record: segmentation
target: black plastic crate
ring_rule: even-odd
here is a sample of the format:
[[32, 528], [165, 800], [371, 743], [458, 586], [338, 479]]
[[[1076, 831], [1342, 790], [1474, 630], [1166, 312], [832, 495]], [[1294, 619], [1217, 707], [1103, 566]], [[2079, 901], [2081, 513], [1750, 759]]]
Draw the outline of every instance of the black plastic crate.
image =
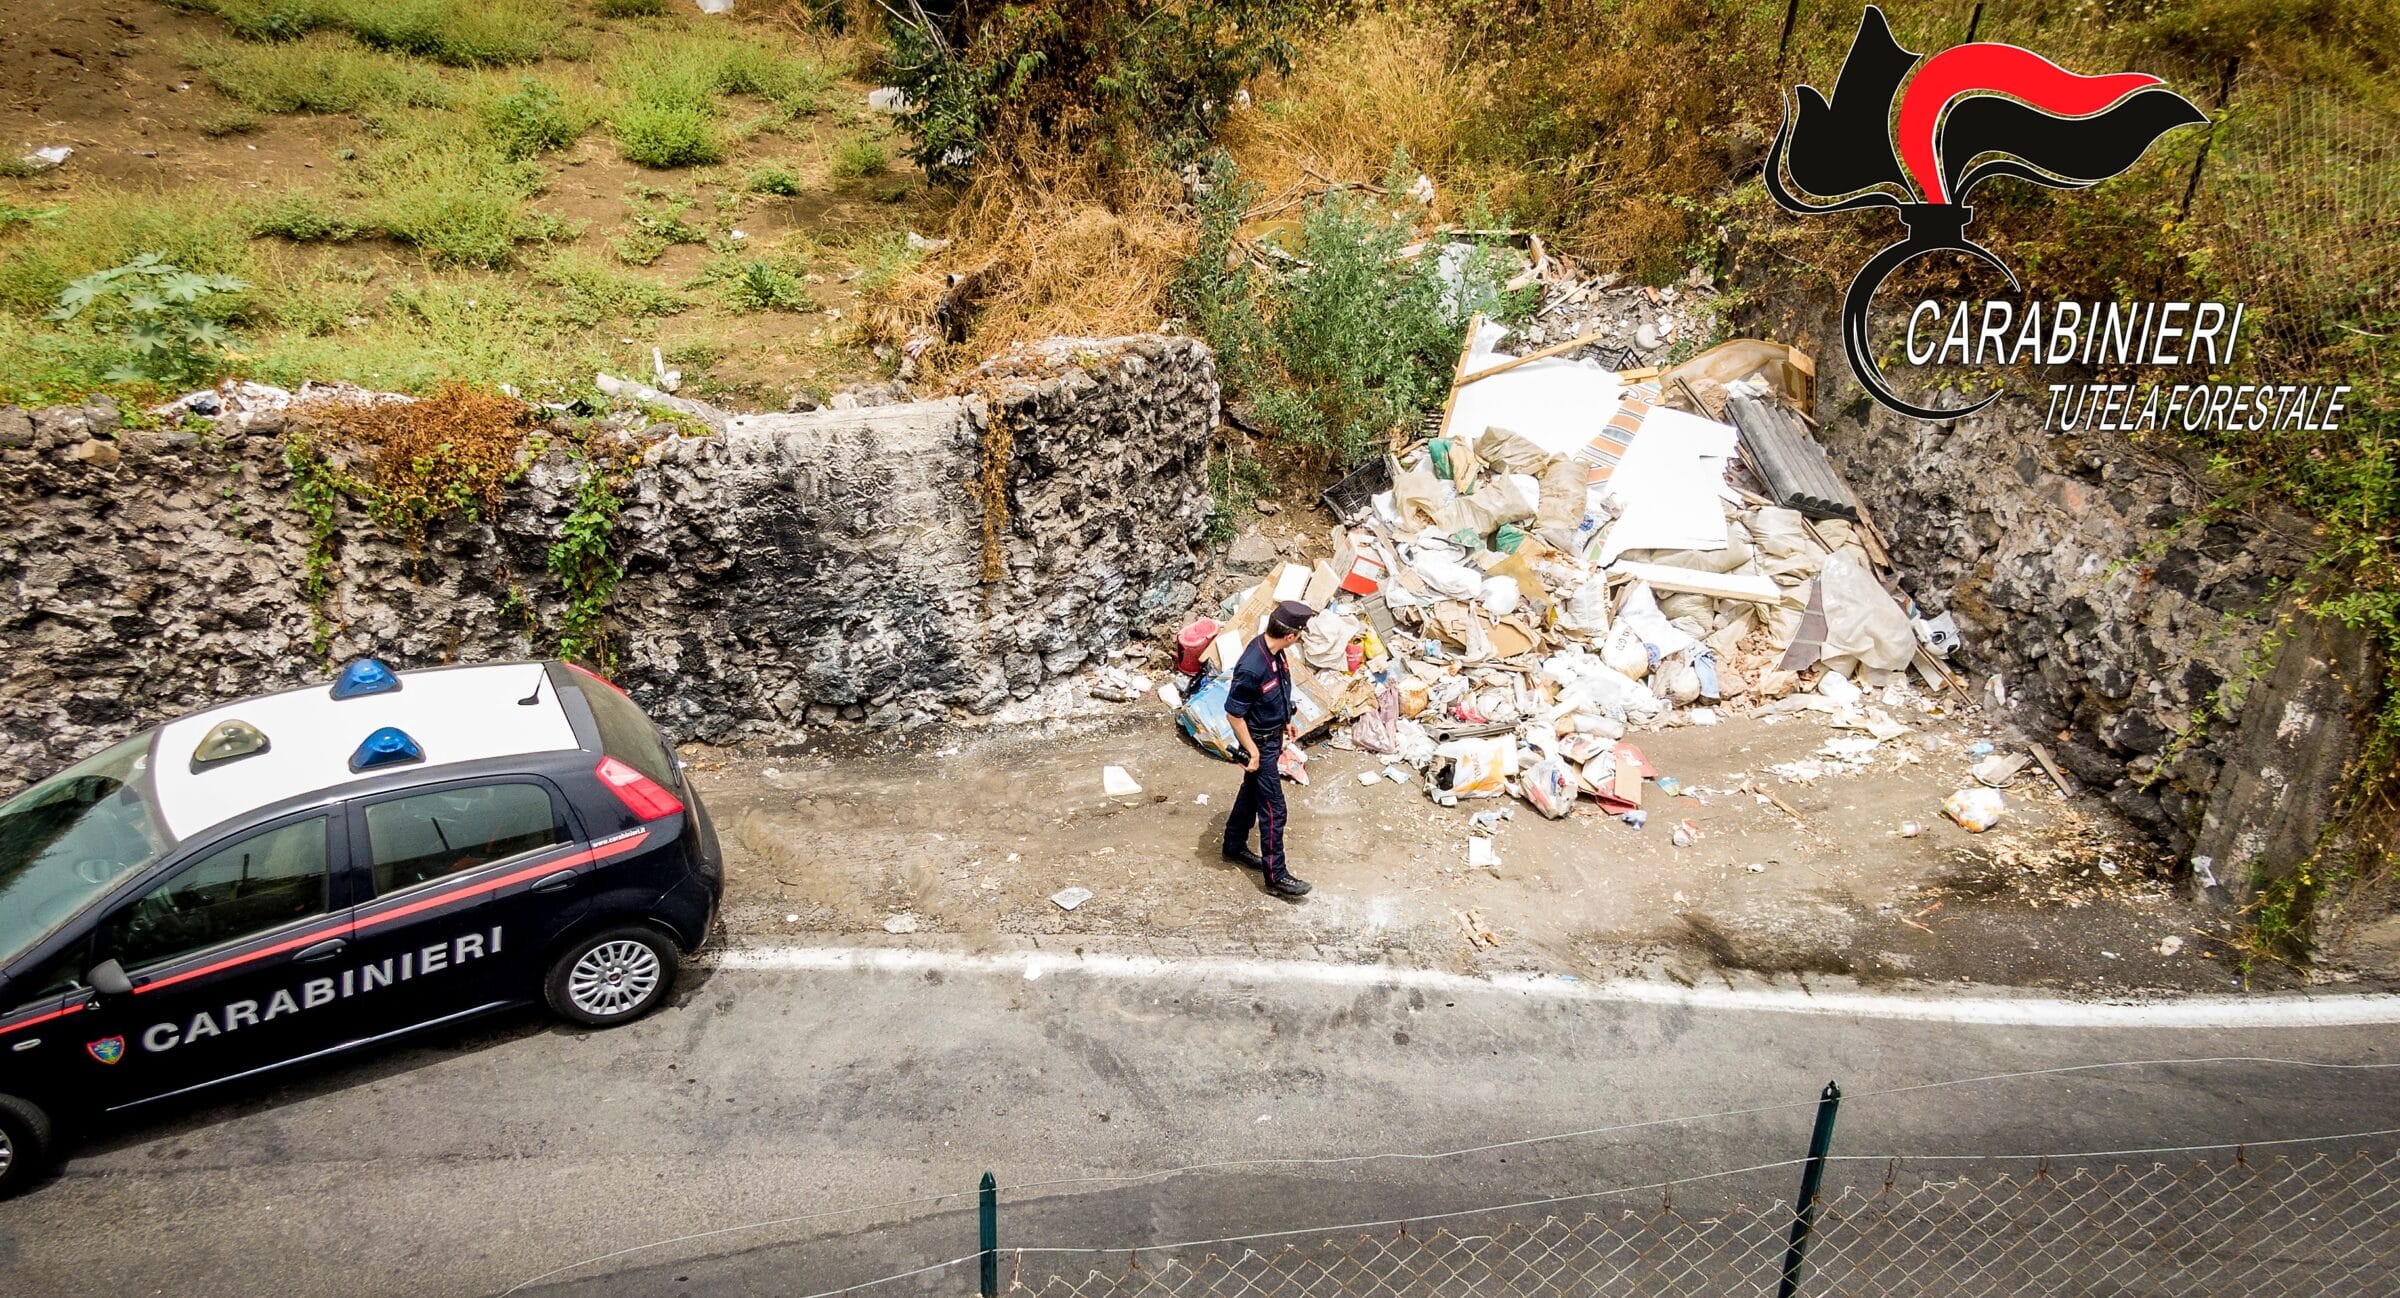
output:
[[1398, 468], [1392, 456], [1387, 453], [1353, 470], [1322, 493], [1321, 501], [1340, 522], [1351, 523], [1363, 518], [1372, 510], [1372, 497], [1390, 488]]

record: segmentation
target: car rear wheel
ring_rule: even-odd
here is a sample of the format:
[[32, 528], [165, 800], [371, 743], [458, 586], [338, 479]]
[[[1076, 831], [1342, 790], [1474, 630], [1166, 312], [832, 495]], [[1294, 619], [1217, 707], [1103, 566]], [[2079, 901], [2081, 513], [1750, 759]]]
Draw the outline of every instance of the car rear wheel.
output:
[[10, 1096], [0, 1095], [0, 1198], [5, 1198], [19, 1191], [38, 1174], [49, 1153], [52, 1129], [49, 1119], [39, 1107]]
[[634, 1020], [662, 1003], [672, 988], [678, 966], [674, 945], [652, 929], [626, 925], [591, 935], [567, 947], [552, 964], [546, 982], [547, 1003], [561, 1016], [588, 1026], [610, 1026]]

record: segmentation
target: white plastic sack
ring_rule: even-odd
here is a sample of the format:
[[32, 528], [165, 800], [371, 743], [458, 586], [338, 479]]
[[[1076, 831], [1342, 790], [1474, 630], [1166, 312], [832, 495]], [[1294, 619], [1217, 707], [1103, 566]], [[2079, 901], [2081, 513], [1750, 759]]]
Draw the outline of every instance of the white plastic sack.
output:
[[1621, 621], [1614, 625], [1603, 645], [1600, 656], [1603, 662], [1608, 668], [1626, 678], [1638, 680], [1647, 674], [1650, 666], [1650, 649], [1631, 625]]
[[1483, 574], [1472, 566], [1420, 548], [1408, 562], [1410, 567], [1434, 593], [1446, 598], [1464, 600], [1475, 599], [1482, 593], [1484, 579]]
[[1697, 639], [1672, 625], [1659, 608], [1647, 583], [1637, 582], [1618, 611], [1618, 625], [1630, 627], [1662, 659], [1686, 652], [1698, 644]]
[[1603, 635], [1610, 625], [1605, 574], [1596, 572], [1584, 580], [1558, 608], [1558, 626], [1565, 631], [1591, 636]]
[[1868, 668], [1887, 670], [1903, 669], [1913, 660], [1918, 641], [1906, 615], [1864, 566], [1846, 554], [1838, 553], [1826, 557], [1819, 576], [1827, 623], [1822, 657], [1829, 659], [1855, 655]]
[[1486, 610], [1495, 617], [1504, 617], [1515, 611], [1522, 599], [1521, 589], [1514, 577], [1502, 576], [1488, 576], [1483, 581], [1478, 600]]
[[1302, 631], [1298, 645], [1303, 659], [1310, 667], [1328, 671], [1340, 671], [1347, 669], [1347, 647], [1360, 633], [1363, 624], [1342, 614], [1331, 612], [1319, 612]]

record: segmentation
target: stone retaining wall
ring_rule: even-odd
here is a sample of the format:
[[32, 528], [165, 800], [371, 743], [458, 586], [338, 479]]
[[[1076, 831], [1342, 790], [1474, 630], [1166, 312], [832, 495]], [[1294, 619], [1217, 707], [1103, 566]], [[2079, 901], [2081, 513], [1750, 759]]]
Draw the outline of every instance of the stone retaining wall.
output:
[[[846, 722], [885, 728], [992, 711], [1175, 617], [1194, 598], [1207, 505], [1205, 457], [1219, 402], [1212, 357], [1194, 340], [1148, 337], [1053, 341], [986, 366], [965, 398], [737, 419], [723, 436], [670, 436], [646, 449], [632, 474], [615, 541], [627, 568], [610, 604], [619, 680], [678, 736], [718, 742]], [[313, 615], [301, 593], [309, 523], [294, 503], [279, 416], [205, 432], [129, 429], [107, 403], [0, 413], [0, 587], [15, 596], [0, 618], [0, 782], [31, 780], [123, 734], [211, 701], [326, 678], [332, 662], [372, 651], [403, 667], [550, 653], [562, 605], [544, 559], [573, 505], [584, 465], [555, 449], [531, 465], [496, 518], [439, 523], [419, 546], [383, 535], [348, 506], [338, 514], [330, 655], [316, 653]], [[987, 446], [1003, 460], [997, 579], [986, 580], [984, 477]]]

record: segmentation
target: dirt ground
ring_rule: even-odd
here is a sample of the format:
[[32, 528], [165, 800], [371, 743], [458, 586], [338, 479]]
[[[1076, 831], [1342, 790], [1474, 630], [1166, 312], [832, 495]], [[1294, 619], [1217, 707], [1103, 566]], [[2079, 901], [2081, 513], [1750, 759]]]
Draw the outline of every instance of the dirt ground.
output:
[[[1073, 720], [954, 732], [862, 749], [807, 743], [770, 752], [690, 751], [729, 856], [728, 932], [736, 941], [947, 941], [1151, 941], [1162, 950], [1384, 959], [1465, 969], [1527, 969], [1591, 977], [1841, 976], [1875, 984], [1977, 983], [2100, 994], [2139, 990], [2230, 991], [2276, 980], [2274, 967], [2246, 970], [2218, 915], [2187, 902], [2165, 875], [2168, 863], [2092, 797], [2063, 798], [2031, 767], [2005, 793], [2008, 815], [1994, 830], [1973, 836], [1941, 816], [1941, 798], [1969, 783], [1970, 743], [2009, 740], [1972, 708], [1909, 712], [1914, 729], [1852, 762], [1818, 754], [1835, 732], [1815, 713], [1739, 718], [1630, 736], [1682, 796], [1647, 793], [1648, 826], [1636, 831], [1586, 802], [1554, 823], [1513, 797], [1435, 805], [1419, 779], [1360, 781], [1385, 767], [1375, 755], [1312, 746], [1308, 787], [1289, 784], [1292, 863], [1317, 889], [1299, 903], [1265, 895], [1255, 874], [1221, 861], [1216, 848], [1238, 773], [1183, 740], [1159, 701], [1093, 706]], [[1467, 865], [1471, 814], [1503, 808], [1495, 872]], [[1139, 796], [1105, 797], [1101, 768], [1122, 765], [1143, 787]], [[1075, 885], [1095, 894], [1070, 913], [1049, 897]], [[1699, 839], [1677, 848], [1672, 829], [1688, 819]]]

